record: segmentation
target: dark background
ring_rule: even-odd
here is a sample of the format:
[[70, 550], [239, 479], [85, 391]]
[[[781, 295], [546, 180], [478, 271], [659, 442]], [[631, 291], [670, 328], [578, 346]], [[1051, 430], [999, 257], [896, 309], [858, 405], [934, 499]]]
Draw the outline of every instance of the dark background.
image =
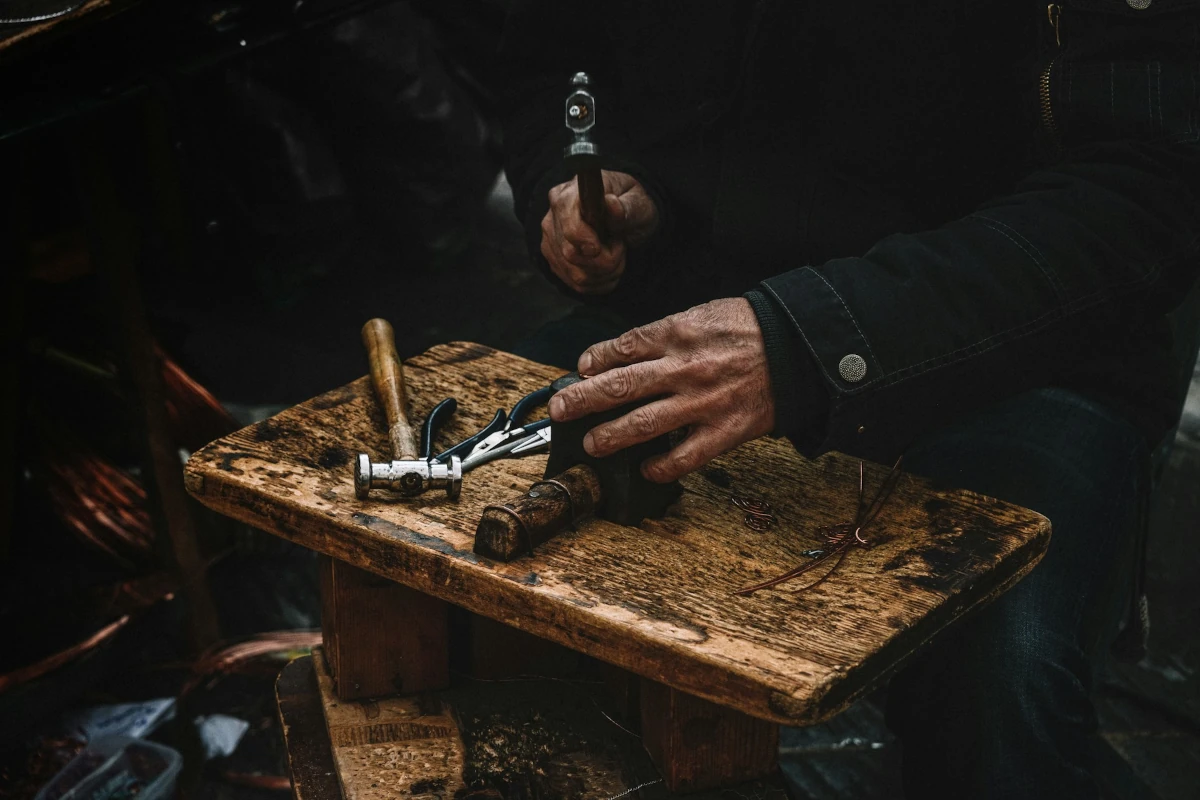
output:
[[[193, 670], [197, 645], [171, 578], [177, 568], [162, 546], [163, 519], [147, 456], [144, 396], [132, 376], [137, 362], [128, 345], [126, 296], [110, 265], [118, 261], [136, 281], [149, 334], [181, 374], [167, 381], [171, 437], [186, 453], [225, 431], [359, 377], [366, 369], [357, 330], [372, 315], [392, 320], [402, 357], [451, 339], [508, 348], [572, 307], [530, 264], [500, 168], [502, 147], [491, 56], [503, 17], [503, 2], [178, 2], [126, 0], [21, 40], [28, 27], [0, 27], [0, 177], [4, 190], [1, 255], [4, 279], [4, 531], [0, 538], [0, 676], [11, 676], [76, 643], [129, 610], [131, 621], [119, 634], [65, 665], [0, 689], [0, 800], [27, 800], [73, 751], [60, 722], [64, 713], [101, 704], [181, 695]], [[1193, 590], [1200, 530], [1200, 370], [1154, 503], [1150, 552], [1151, 650], [1139, 665], [1107, 664], [1098, 676], [1106, 789], [1112, 797], [1200, 797], [1200, 598]], [[313, 556], [194, 508], [222, 640], [319, 626]], [[187, 787], [208, 796], [283, 796], [231, 783], [227, 773], [283, 775], [270, 683], [279, 663], [268, 659], [232, 673], [220, 672], [187, 696], [187, 709], [242, 717], [253, 725], [233, 756], [205, 762], [175, 725], [159, 734], [185, 751]], [[869, 700], [826, 726], [785, 732], [782, 760], [801, 797], [885, 797], [894, 795], [896, 747]]]

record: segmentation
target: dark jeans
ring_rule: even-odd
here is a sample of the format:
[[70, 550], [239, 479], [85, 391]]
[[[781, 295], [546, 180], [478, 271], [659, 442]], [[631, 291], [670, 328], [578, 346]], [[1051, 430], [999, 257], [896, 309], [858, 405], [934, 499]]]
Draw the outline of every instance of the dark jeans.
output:
[[[905, 794], [912, 798], [951, 796], [978, 798], [1081, 798], [1098, 796], [1091, 777], [1090, 749], [1097, 722], [1090, 699], [1091, 661], [1125, 607], [1139, 493], [1149, 490], [1143, 478], [1146, 453], [1142, 437], [1128, 422], [1095, 402], [1066, 390], [1047, 388], [1021, 394], [956, 421], [917, 442], [904, 457], [907, 471], [1034, 509], [1050, 519], [1054, 528], [1047, 556], [1024, 580], [988, 607], [963, 620], [944, 633], [894, 678], [888, 690], [888, 721], [903, 743]], [[582, 311], [547, 327], [519, 350], [525, 355], [570, 369], [585, 346], [621, 332], [619, 323]]]
[[1139, 493], [1150, 490], [1143, 477], [1147, 454], [1142, 436], [1122, 418], [1078, 394], [1058, 389], [1038, 389], [998, 403], [925, 437], [909, 450], [904, 461], [909, 471], [1034, 509], [1051, 519], [1053, 530], [1048, 553], [1029, 575], [994, 603], [950, 629], [890, 683], [888, 721], [903, 742], [905, 791], [908, 797], [939, 796], [949, 789], [959, 796], [977, 798], [1081, 798], [1098, 796], [1091, 776], [1089, 747], [1097, 724], [1090, 698], [1091, 662], [1111, 633], [1127, 599]]

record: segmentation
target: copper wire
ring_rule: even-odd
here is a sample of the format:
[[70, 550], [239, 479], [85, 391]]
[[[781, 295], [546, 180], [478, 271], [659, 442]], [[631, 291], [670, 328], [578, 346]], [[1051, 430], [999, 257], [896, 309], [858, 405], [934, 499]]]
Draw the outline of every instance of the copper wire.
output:
[[777, 521], [771, 505], [764, 500], [747, 498], [734, 495], [730, 497], [731, 502], [738, 508], [746, 512], [744, 519], [746, 526], [757, 532], [766, 532]]
[[500, 511], [516, 519], [521, 530], [525, 535], [526, 542], [531, 556], [534, 556], [534, 550], [531, 533], [522, 517], [513, 509], [507, 506], [501, 505], [487, 505], [483, 510], [483, 514], [490, 510]]
[[[899, 480], [902, 461], [902, 456], [896, 462], [888, 476], [881, 484], [871, 502], [864, 506], [865, 492], [865, 465], [860, 461], [860, 479], [855, 518], [854, 522], [825, 526], [817, 531], [825, 539], [826, 548], [813, 560], [766, 581], [739, 589], [733, 594], [745, 596], [761, 589], [772, 587], [800, 576], [836, 558], [828, 571], [815, 581], [796, 591], [807, 591], [819, 585], [832, 576], [844, 560], [851, 546], [871, 547], [870, 543], [861, 533], [874, 521], [892, 494]], [[808, 550], [804, 555], [818, 551]]]
[[577, 530], [577, 522], [576, 507], [574, 499], [568, 487], [556, 479], [546, 479], [533, 483], [530, 488], [530, 493], [535, 488], [541, 485], [549, 485], [557, 488], [563, 492], [568, 500], [571, 519], [571, 528], [573, 531]]

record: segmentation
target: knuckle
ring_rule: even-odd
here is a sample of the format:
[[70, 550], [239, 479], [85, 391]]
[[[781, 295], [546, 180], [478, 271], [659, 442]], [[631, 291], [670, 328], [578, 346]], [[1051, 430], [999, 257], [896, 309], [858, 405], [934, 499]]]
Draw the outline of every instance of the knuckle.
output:
[[693, 471], [698, 468], [703, 464], [704, 460], [698, 450], [691, 449], [676, 456], [671, 462], [672, 470], [676, 475], [685, 474]]
[[643, 471], [649, 479], [656, 482], [665, 483], [671, 481], [679, 474], [676, 470], [673, 458], [667, 457], [644, 463]]
[[631, 396], [634, 390], [634, 382], [627, 369], [618, 369], [608, 374], [608, 380], [607, 393], [614, 398], [619, 399], [625, 399]]
[[619, 355], [626, 358], [631, 358], [637, 353], [642, 339], [642, 335], [639, 329], [636, 328], [623, 334], [613, 341], [613, 349]]
[[630, 413], [630, 431], [640, 439], [648, 439], [657, 435], [659, 431], [659, 418], [656, 412], [652, 411], [646, 405]]
[[562, 230], [565, 237], [573, 242], [582, 240], [586, 238], [585, 227], [583, 222], [576, 215], [569, 215], [562, 222]]
[[691, 342], [696, 340], [702, 336], [702, 327], [692, 315], [684, 313], [676, 315], [673, 321], [673, 327], [677, 336], [684, 341]]

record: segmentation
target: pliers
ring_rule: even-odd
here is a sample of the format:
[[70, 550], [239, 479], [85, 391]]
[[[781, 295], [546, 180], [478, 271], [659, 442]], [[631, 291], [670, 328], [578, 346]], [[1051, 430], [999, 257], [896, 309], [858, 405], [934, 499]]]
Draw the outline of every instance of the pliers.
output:
[[[479, 432], [438, 455], [435, 460], [446, 463], [453, 455], [462, 458], [462, 469], [464, 473], [477, 466], [503, 456], [521, 456], [547, 448], [550, 443], [550, 422], [548, 418], [525, 424], [525, 419], [533, 409], [546, 403], [552, 393], [551, 388], [547, 386], [528, 394], [519, 400], [508, 413], [500, 408], [489, 423]], [[429, 436], [433, 433], [429, 423], [434, 420], [445, 401], [431, 412], [426, 421]]]

